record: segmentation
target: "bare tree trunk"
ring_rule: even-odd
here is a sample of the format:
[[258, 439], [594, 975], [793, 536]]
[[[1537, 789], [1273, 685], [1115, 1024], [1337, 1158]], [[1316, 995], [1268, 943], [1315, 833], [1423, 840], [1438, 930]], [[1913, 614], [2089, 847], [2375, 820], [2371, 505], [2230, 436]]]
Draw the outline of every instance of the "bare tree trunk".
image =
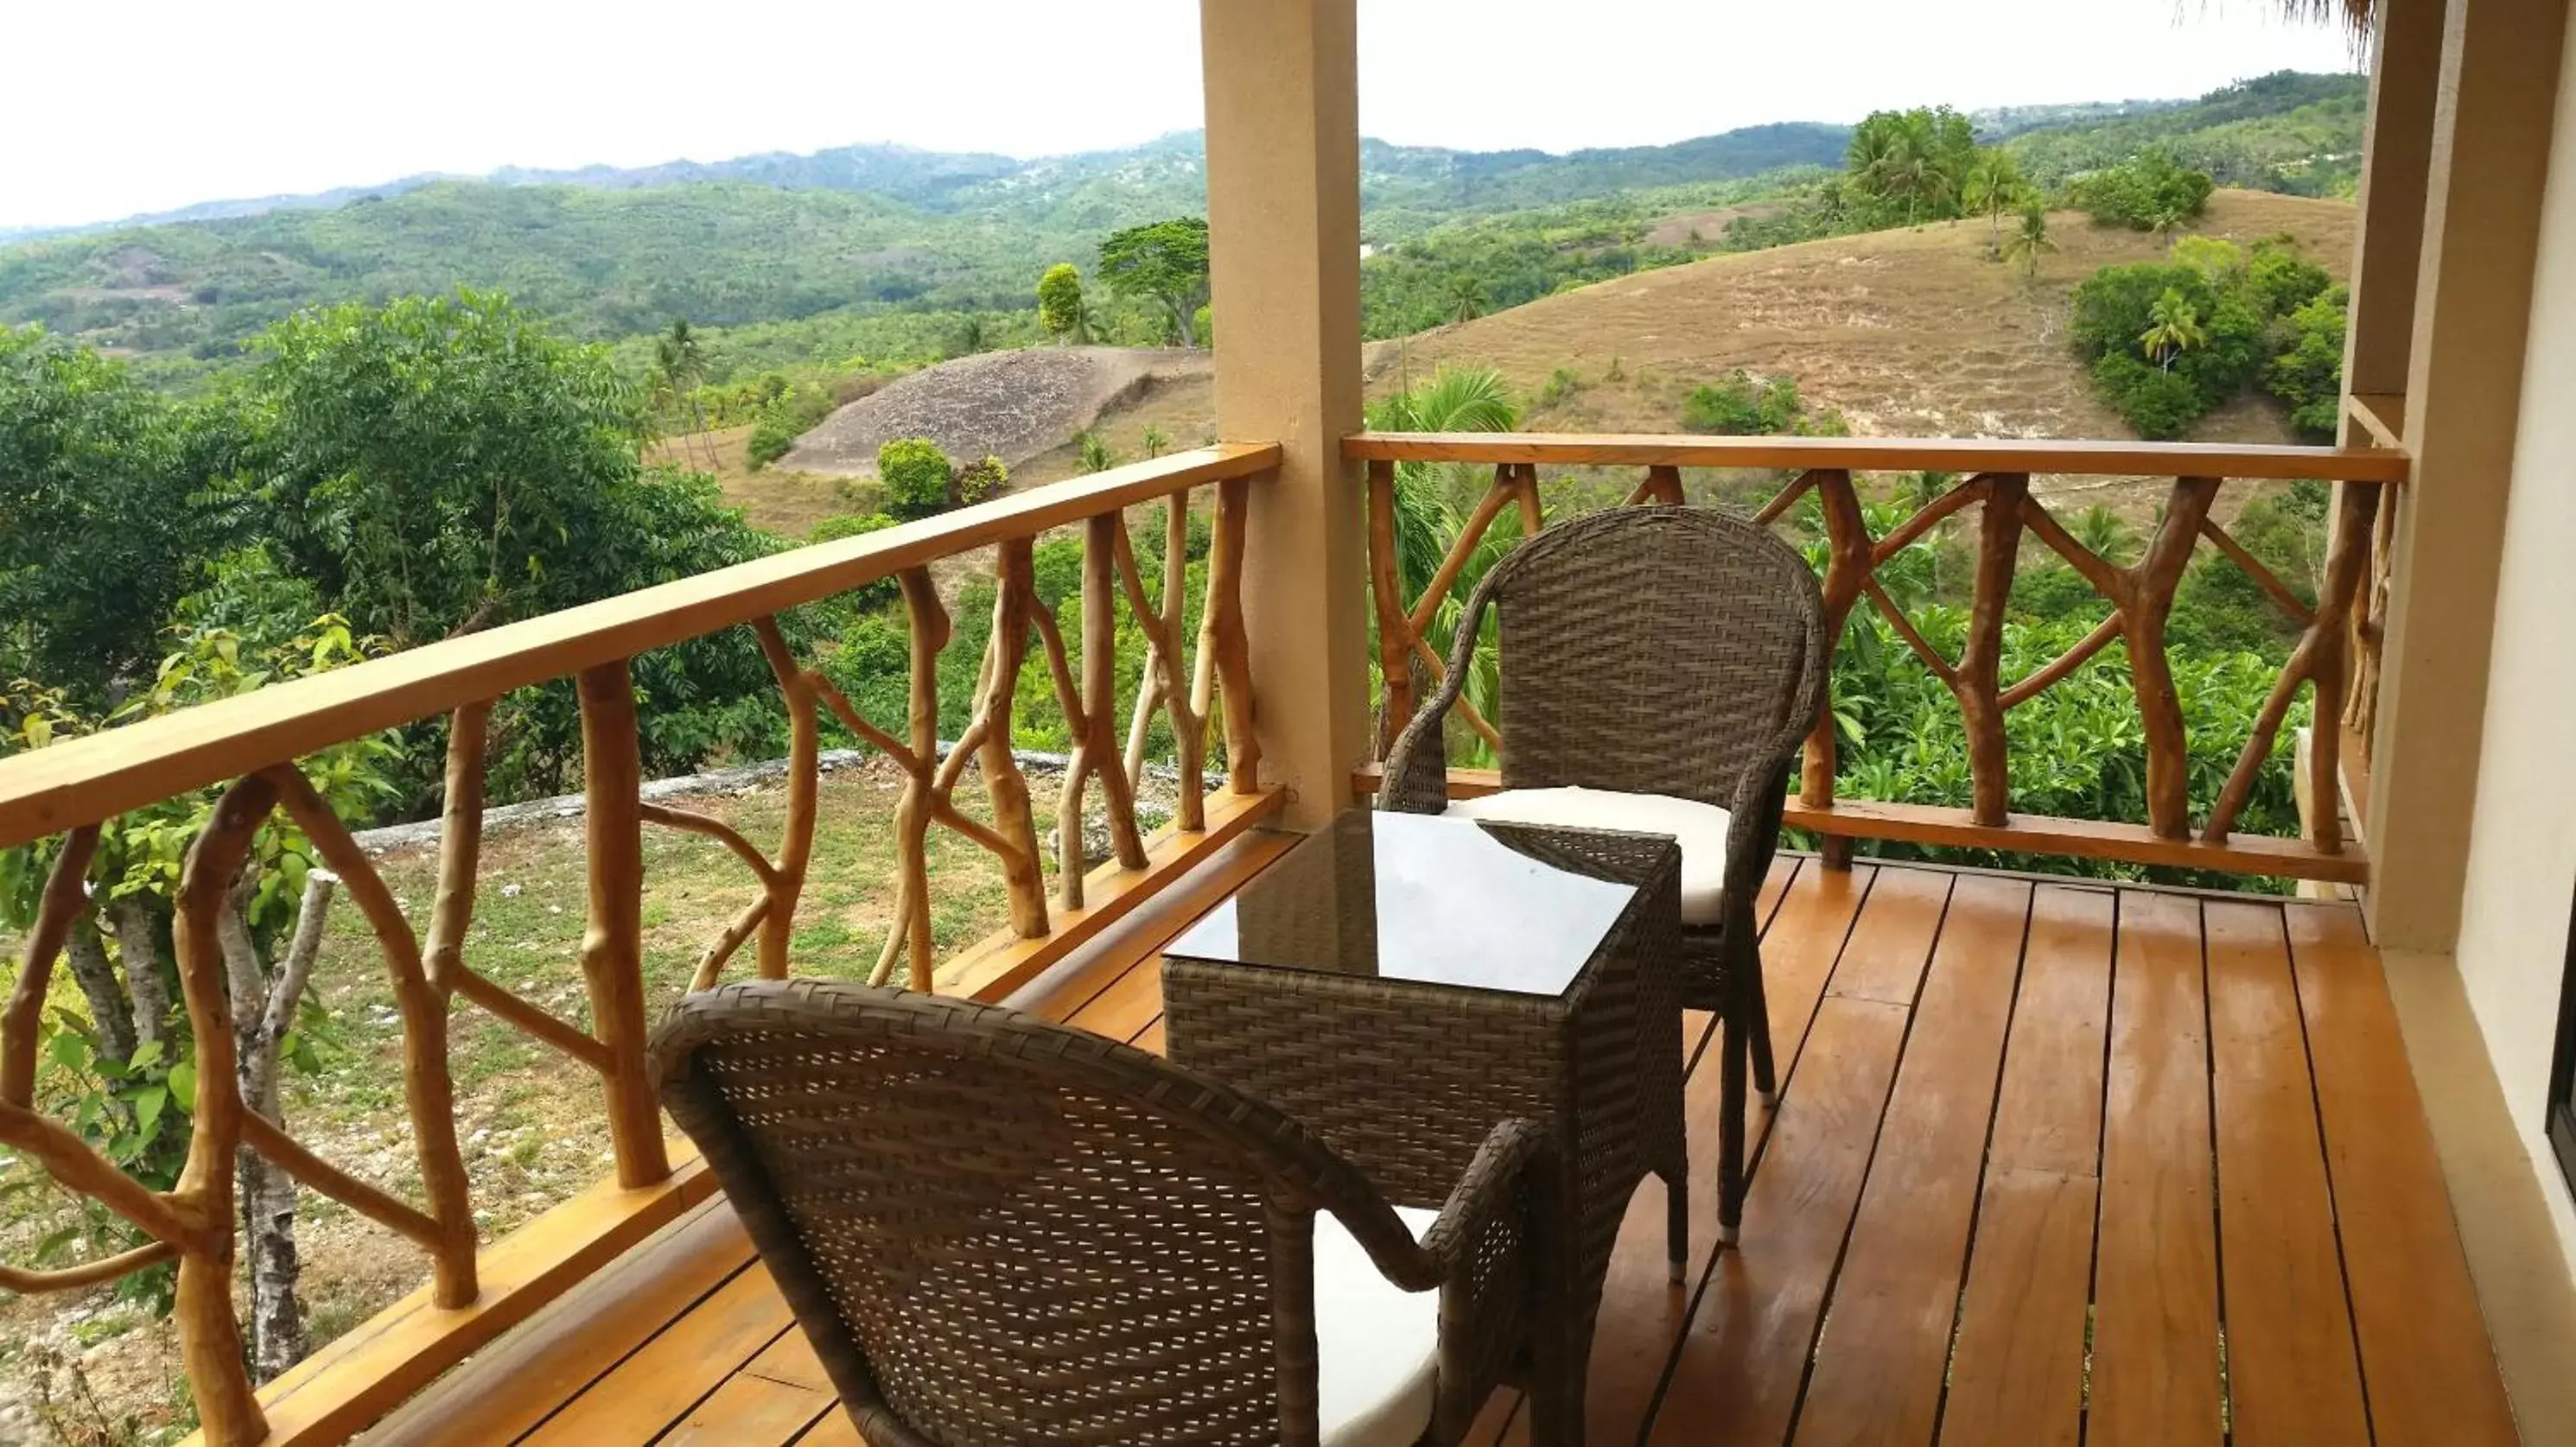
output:
[[166, 919], [139, 893], [111, 900], [108, 907], [132, 1005], [132, 1021], [136, 1048], [157, 1042], [167, 1045], [172, 1024], [171, 990], [164, 972]]
[[76, 922], [65, 946], [65, 959], [87, 1003], [98, 1034], [98, 1045], [101, 1053], [121, 1062], [130, 1059], [137, 1045], [134, 1011], [117, 976], [94, 918], [84, 918]]
[[[245, 916], [256, 878], [246, 874], [217, 923], [233, 1004], [237, 1080], [246, 1107], [283, 1126], [279, 1055], [318, 952], [336, 878], [318, 868], [308, 874], [295, 933], [273, 972], [265, 963]], [[287, 1171], [245, 1146], [237, 1152], [236, 1167], [251, 1286], [251, 1369], [255, 1381], [268, 1382], [303, 1359], [311, 1349], [299, 1293], [301, 1263], [295, 1238], [296, 1186]]]
[[1194, 310], [1184, 302], [1174, 301], [1172, 307], [1178, 326], [1178, 331], [1184, 350], [1195, 351], [1197, 347], [1194, 324]]

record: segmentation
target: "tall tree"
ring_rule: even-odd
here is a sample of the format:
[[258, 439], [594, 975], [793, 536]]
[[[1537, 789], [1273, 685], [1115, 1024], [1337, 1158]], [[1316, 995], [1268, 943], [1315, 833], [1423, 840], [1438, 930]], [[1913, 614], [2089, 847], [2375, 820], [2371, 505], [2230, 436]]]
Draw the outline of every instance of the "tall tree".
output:
[[1079, 271], [1070, 263], [1057, 263], [1042, 274], [1036, 289], [1041, 326], [1060, 345], [1068, 341], [1077, 344], [1087, 344], [1092, 340]]
[[1123, 298], [1144, 298], [1168, 310], [1172, 332], [1186, 349], [1196, 349], [1194, 314], [1207, 300], [1209, 273], [1207, 222], [1201, 218], [1178, 218], [1127, 228], [1112, 234], [1100, 244], [1099, 272], [1115, 294]]
[[1460, 323], [1470, 321], [1484, 314], [1486, 299], [1485, 287], [1474, 275], [1462, 272], [1452, 278], [1447, 289], [1447, 298], [1450, 304], [1453, 322]]
[[2029, 188], [2014, 157], [1999, 147], [1982, 147], [1976, 152], [1964, 175], [1961, 186], [1961, 203], [1971, 211], [1981, 211], [1988, 215], [1990, 223], [1990, 244], [2000, 244], [2000, 215], [2022, 203]]
[[669, 328], [656, 339], [656, 371], [669, 393], [675, 407], [685, 405], [704, 453], [710, 473], [717, 470], [718, 462], [694, 390], [705, 380], [706, 366], [703, 350], [687, 319], [675, 317]]

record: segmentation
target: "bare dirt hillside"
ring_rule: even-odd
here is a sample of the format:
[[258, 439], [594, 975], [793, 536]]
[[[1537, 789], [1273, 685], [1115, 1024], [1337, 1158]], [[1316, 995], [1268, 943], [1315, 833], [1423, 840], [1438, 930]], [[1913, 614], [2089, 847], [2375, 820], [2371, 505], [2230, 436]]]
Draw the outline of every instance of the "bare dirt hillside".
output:
[[[2059, 250], [2044, 257], [2035, 280], [1991, 259], [1989, 226], [1981, 219], [1859, 235], [1726, 256], [1603, 282], [1483, 318], [1367, 348], [1368, 394], [1380, 397], [1449, 363], [1493, 365], [1512, 384], [1531, 430], [1676, 432], [1690, 390], [1738, 369], [1795, 379], [1812, 406], [1837, 408], [1859, 435], [2129, 437], [2127, 426], [2098, 400], [2064, 336], [2075, 286], [2102, 266], [2160, 259], [2170, 243], [2152, 234], [2098, 227], [2071, 211], [2049, 218]], [[2341, 279], [2349, 269], [2355, 213], [2347, 203], [2222, 190], [2189, 232], [2247, 243], [2286, 231], [2310, 258]], [[1095, 427], [1125, 459], [1148, 421], [1182, 446], [1214, 433], [1213, 389], [1202, 380], [1102, 414]], [[2200, 423], [2198, 440], [2296, 441], [2277, 407], [2249, 395]], [[2043, 492], [2094, 492], [2124, 510], [2151, 507], [2165, 484], [2099, 479], [2043, 482]]]
[[923, 369], [841, 408], [803, 437], [778, 465], [786, 471], [847, 476], [873, 476], [878, 447], [897, 437], [927, 437], [959, 459], [994, 455], [1013, 468], [1091, 427], [1107, 408], [1143, 404], [1164, 382], [1178, 383], [1206, 375], [1205, 353], [1087, 347], [1032, 349], [981, 354]]
[[[1571, 370], [1573, 387], [1528, 411], [1527, 425], [1550, 430], [1673, 431], [1690, 388], [1736, 369], [1794, 378], [1810, 402], [1840, 409], [1857, 434], [2126, 437], [2122, 421], [2096, 399], [2064, 336], [2074, 286], [2101, 266], [2158, 259], [2168, 244], [2153, 234], [2097, 227], [2075, 212], [2049, 217], [2058, 252], [2043, 257], [2036, 280], [1989, 258], [1989, 225], [1977, 219], [1831, 239], [1639, 273], [1370, 349], [1367, 366], [1373, 396], [1453, 361], [1495, 366], [1529, 405], [1559, 368]], [[2297, 238], [2303, 253], [2340, 279], [2349, 267], [2355, 214], [2347, 203], [2221, 190], [2191, 232], [2247, 243], [2283, 231]], [[2222, 409], [2197, 434], [2209, 440], [2290, 441], [2278, 411], [2256, 403]]]

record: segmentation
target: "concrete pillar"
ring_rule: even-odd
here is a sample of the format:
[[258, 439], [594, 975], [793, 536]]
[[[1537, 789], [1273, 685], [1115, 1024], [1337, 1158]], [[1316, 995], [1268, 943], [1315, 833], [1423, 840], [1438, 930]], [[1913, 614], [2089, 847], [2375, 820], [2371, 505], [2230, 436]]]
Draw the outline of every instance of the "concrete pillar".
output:
[[[2443, 0], [2380, 0], [2375, 23], [2369, 121], [2357, 208], [2359, 216], [2351, 275], [2352, 305], [2344, 368], [2345, 391], [2356, 394], [2401, 394], [2406, 392], [2437, 91], [2442, 62]], [[2346, 419], [2343, 438], [2347, 445], [2370, 445]]]
[[1201, 0], [1210, 235], [1219, 431], [1228, 440], [1277, 441], [1285, 451], [1277, 476], [1252, 482], [1243, 594], [1265, 780], [1290, 790], [1289, 824], [1311, 829], [1347, 805], [1349, 770], [1368, 756], [1363, 495], [1354, 469], [1340, 460], [1340, 439], [1361, 426], [1359, 287], [1359, 171], [1355, 0]]
[[2405, 437], [2414, 457], [2413, 482], [2400, 490], [2367, 824], [2373, 862], [2370, 919], [2381, 949], [2448, 953], [2456, 944], [2484, 717], [2498, 577], [2516, 432], [2530, 303], [2567, 0], [2450, 0], [2443, 22], [2427, 171], [2426, 204], [2407, 371]]

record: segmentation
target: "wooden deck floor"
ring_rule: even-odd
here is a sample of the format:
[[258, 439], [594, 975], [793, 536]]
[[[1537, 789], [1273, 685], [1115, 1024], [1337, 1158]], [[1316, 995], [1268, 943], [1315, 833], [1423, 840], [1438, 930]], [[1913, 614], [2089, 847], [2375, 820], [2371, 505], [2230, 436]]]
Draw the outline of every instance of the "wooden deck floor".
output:
[[[2501, 1444], [2515, 1439], [2375, 952], [2349, 906], [2214, 897], [1867, 864], [1845, 874], [1784, 858], [1765, 892], [1765, 953], [1784, 1103], [1762, 1132], [1739, 1251], [1712, 1252], [1714, 1189], [1694, 1190], [1696, 1268], [1683, 1288], [1665, 1284], [1660, 1186], [1641, 1186], [1613, 1270], [1591, 1379], [1591, 1442], [1693, 1444], [2200, 1444]], [[477, 1439], [561, 1443], [849, 1444], [858, 1441], [784, 1307], [720, 1205], [666, 1243], [649, 1282], [479, 1399]], [[1161, 1041], [1156, 957], [1127, 968], [1112, 960], [1050, 994], [1048, 1013], [1150, 1047]], [[1690, 1093], [1693, 1160], [1712, 1159], [1717, 1126], [1715, 1069], [1693, 1069]], [[1277, 846], [1258, 839], [1208, 885], [1200, 908], [1265, 864]], [[1477, 1444], [1523, 1441], [1515, 1398], [1490, 1402]], [[1687, 1044], [1698, 1055], [1708, 1021], [1693, 1019]]]

